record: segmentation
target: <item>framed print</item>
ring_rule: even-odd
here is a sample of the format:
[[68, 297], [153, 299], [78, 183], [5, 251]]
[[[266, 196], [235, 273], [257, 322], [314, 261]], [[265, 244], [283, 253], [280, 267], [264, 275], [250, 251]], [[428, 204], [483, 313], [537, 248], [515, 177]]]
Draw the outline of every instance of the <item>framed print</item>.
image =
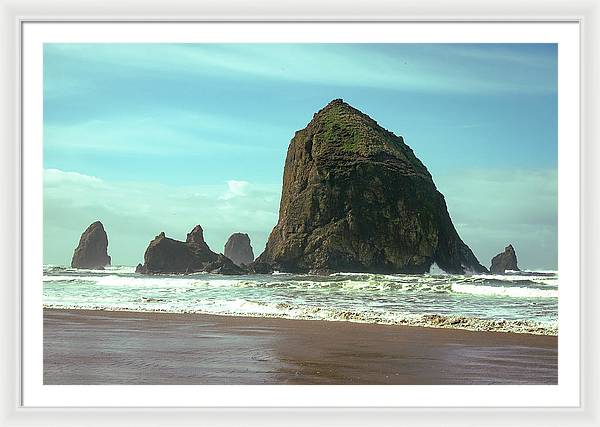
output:
[[130, 407], [157, 422], [191, 422], [201, 414], [223, 421], [248, 412], [247, 422], [273, 421], [290, 409], [301, 415], [294, 422], [328, 423], [329, 416], [359, 423], [366, 416], [383, 425], [401, 412], [409, 423], [457, 423], [467, 414], [493, 414], [502, 423], [544, 424], [548, 418], [583, 425], [597, 422], [592, 404], [594, 369], [586, 363], [596, 338], [588, 334], [596, 292], [588, 286], [588, 261], [593, 255], [593, 173], [588, 166], [596, 152], [586, 141], [595, 129], [589, 118], [598, 93], [584, 90], [595, 57], [588, 53], [588, 15], [534, 19], [528, 15], [501, 20], [353, 19], [216, 16], [194, 19], [31, 19], [19, 16], [15, 46], [17, 128], [7, 127], [8, 158], [19, 157], [6, 190], [17, 201], [5, 222], [17, 221], [8, 250], [19, 268], [6, 268], [13, 298], [14, 354], [5, 359], [16, 380], [6, 420], [37, 420], [41, 408], [98, 412], [97, 423], [128, 421], [117, 412]]

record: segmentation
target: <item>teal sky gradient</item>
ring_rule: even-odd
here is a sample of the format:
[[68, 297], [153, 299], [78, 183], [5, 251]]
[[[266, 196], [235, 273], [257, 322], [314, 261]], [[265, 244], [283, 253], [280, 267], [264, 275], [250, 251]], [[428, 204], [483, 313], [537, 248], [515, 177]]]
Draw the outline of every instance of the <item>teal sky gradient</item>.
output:
[[44, 53], [44, 263], [68, 264], [81, 233], [93, 220], [102, 220], [109, 235], [109, 252], [115, 264], [134, 265], [141, 261], [148, 242], [161, 231], [181, 240], [196, 223], [203, 226], [208, 244], [219, 253], [231, 232], [249, 232], [257, 256], [263, 249], [268, 235], [277, 220], [284, 159], [289, 141], [330, 99], [341, 98], [375, 119], [384, 127], [403, 137], [431, 172], [440, 191], [446, 196], [450, 214], [461, 236], [484, 265], [508, 243], [514, 244], [522, 267], [552, 269], [557, 266], [557, 46], [553, 44], [515, 45], [451, 44], [45, 44]]

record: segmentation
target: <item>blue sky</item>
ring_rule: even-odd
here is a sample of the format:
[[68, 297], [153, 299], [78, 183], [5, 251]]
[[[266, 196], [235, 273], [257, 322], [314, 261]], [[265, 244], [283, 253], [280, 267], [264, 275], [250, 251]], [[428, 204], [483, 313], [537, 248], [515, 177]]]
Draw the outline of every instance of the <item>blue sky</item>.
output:
[[142, 261], [147, 243], [161, 231], [180, 240], [196, 224], [202, 224], [208, 244], [219, 253], [231, 232], [249, 232], [256, 256], [263, 251], [267, 236], [277, 220], [284, 159], [293, 132], [306, 126], [314, 113], [332, 99], [341, 98], [375, 119], [384, 127], [403, 137], [431, 172], [438, 187], [446, 197], [451, 216], [461, 236], [484, 265], [509, 242], [514, 245], [523, 268], [556, 268], [557, 258], [557, 45], [417, 44], [45, 44], [44, 51], [44, 263], [68, 264], [81, 232], [93, 220], [102, 220], [109, 234], [109, 251], [115, 264], [134, 265]]

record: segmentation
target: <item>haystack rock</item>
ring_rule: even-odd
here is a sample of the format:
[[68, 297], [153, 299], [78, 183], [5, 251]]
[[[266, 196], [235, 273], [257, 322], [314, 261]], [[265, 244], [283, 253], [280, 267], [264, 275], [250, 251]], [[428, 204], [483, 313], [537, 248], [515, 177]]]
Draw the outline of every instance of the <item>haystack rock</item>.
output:
[[198, 224], [188, 235], [185, 242], [169, 238], [162, 232], [151, 241], [144, 255], [144, 265], [139, 264], [136, 269], [136, 273], [149, 274], [172, 274], [191, 273], [205, 271], [226, 274], [241, 274], [245, 273], [230, 260], [223, 256], [212, 252], [204, 240], [202, 227]]
[[82, 234], [78, 245], [74, 252], [71, 263], [71, 267], [75, 268], [90, 269], [102, 269], [111, 264], [111, 258], [107, 255], [108, 238], [102, 223], [100, 221], [96, 221], [89, 226]]
[[337, 98], [314, 115], [307, 127], [297, 132], [289, 144], [285, 165], [278, 223], [271, 232], [265, 250], [257, 259], [256, 263], [268, 263], [276, 270], [288, 272], [328, 272], [427, 273], [434, 262], [447, 273], [481, 272], [488, 271], [478, 261], [471, 250], [460, 238], [449, 216], [444, 197], [436, 188], [431, 175], [404, 140], [378, 125], [376, 121]]
[[491, 263], [490, 272], [494, 274], [504, 274], [507, 270], [516, 271], [520, 271], [517, 265], [517, 259], [515, 251], [512, 245], [510, 243], [501, 254], [496, 255], [492, 258]]
[[224, 255], [233, 261], [238, 266], [245, 264], [248, 265], [254, 261], [254, 255], [249, 236], [244, 233], [234, 233], [229, 238], [224, 247]]

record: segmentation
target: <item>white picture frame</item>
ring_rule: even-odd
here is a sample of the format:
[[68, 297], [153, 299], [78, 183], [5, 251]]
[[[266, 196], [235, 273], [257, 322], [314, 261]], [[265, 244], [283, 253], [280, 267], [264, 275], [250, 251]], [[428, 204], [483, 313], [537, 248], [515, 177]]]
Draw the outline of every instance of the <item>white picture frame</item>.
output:
[[[598, 158], [598, 149], [591, 143], [599, 131], [593, 115], [598, 105], [599, 89], [593, 80], [598, 71], [598, 54], [593, 49], [598, 40], [599, 8], [594, 1], [582, 1], [570, 6], [566, 1], [554, 3], [550, 15], [548, 5], [541, 2], [495, 3], [484, 6], [472, 1], [459, 1], [442, 9], [432, 1], [400, 5], [382, 2], [343, 7], [344, 15], [337, 15], [341, 3], [303, 2], [302, 7], [279, 5], [269, 1], [250, 6], [240, 1], [201, 6], [190, 3], [174, 14], [169, 11], [169, 3], [145, 2], [145, 10], [152, 10], [151, 16], [139, 16], [138, 1], [123, 2], [118, 6], [58, 1], [47, 4], [14, 1], [2, 1], [2, 51], [9, 64], [0, 71], [6, 95], [0, 110], [1, 128], [5, 133], [2, 146], [3, 200], [8, 201], [2, 211], [1, 232], [5, 238], [0, 264], [4, 279], [0, 294], [3, 306], [2, 335], [6, 343], [1, 354], [4, 383], [2, 387], [2, 420], [6, 425], [31, 424], [89, 425], [150, 423], [170, 425], [191, 423], [274, 424], [296, 425], [342, 423], [349, 425], [380, 424], [385, 425], [401, 419], [403, 424], [434, 425], [462, 425], [467, 421], [479, 425], [488, 425], [491, 416], [497, 425], [597, 425], [600, 419], [595, 403], [597, 399], [598, 369], [593, 363], [598, 354], [598, 334], [591, 326], [598, 323], [594, 309], [599, 294], [592, 282], [598, 227], [594, 217], [598, 210], [597, 172], [592, 168]], [[578, 21], [581, 26], [582, 71], [581, 80], [581, 231], [581, 355], [582, 361], [581, 404], [579, 408], [514, 409], [506, 408], [450, 409], [414, 408], [326, 409], [208, 408], [188, 409], [164, 408], [134, 409], [71, 409], [31, 408], [22, 406], [20, 317], [21, 243], [21, 139], [20, 115], [21, 87], [20, 36], [23, 23], [32, 20], [80, 20], [84, 21], [113, 20], [166, 20], [175, 22], [200, 20], [325, 21], [439, 21]]]

